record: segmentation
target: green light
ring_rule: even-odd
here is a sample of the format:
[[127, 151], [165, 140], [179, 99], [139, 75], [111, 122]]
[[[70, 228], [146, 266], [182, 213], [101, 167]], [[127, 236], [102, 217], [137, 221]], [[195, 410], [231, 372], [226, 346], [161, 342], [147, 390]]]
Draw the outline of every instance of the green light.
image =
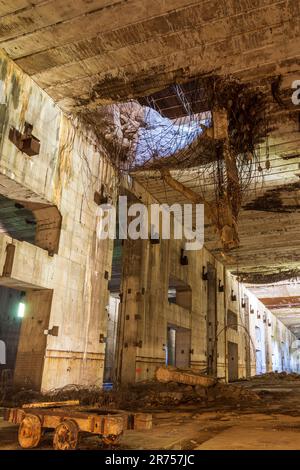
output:
[[20, 302], [18, 308], [18, 316], [19, 318], [23, 318], [24, 317], [25, 309], [25, 304], [24, 302]]

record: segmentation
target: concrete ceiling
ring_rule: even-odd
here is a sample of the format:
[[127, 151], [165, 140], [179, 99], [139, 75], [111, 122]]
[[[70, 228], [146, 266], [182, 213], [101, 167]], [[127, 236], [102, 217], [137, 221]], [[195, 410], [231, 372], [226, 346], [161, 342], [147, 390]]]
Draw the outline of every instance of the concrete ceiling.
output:
[[300, 279], [292, 279], [294, 280], [284, 281], [272, 284], [264, 285], [246, 285], [274, 315], [293, 331], [296, 336], [300, 339]]
[[300, 3], [292, 0], [260, 0], [246, 1], [226, 0], [221, 2], [217, 0], [75, 0], [11, 0], [10, 2], [0, 1], [0, 47], [65, 109], [86, 107], [112, 100], [125, 100], [131, 97], [142, 96], [176, 81], [183, 81], [203, 73], [234, 74], [248, 81], [258, 77], [276, 75], [284, 70], [287, 75], [299, 70], [300, 57], [299, 50], [299, 29]]
[[[0, 1], [0, 47], [42, 88], [48, 93], [63, 110], [90, 116], [89, 122], [97, 126], [97, 105], [143, 97], [166, 88], [174, 82], [183, 83], [202, 74], [233, 75], [246, 82], [259, 84], [271, 94], [271, 84], [275, 76], [282, 75], [280, 95], [281, 105], [274, 103], [271, 109], [272, 117], [277, 129], [269, 139], [268, 146], [261, 149], [262, 177], [245, 202], [239, 220], [240, 247], [229, 253], [223, 252], [209, 223], [206, 228], [206, 246], [233, 271], [270, 274], [283, 269], [298, 269], [300, 262], [300, 185], [300, 156], [299, 108], [291, 103], [291, 83], [300, 77], [300, 2], [292, 0], [240, 0], [197, 0], [11, 0], [10, 2]], [[140, 182], [162, 202], [190, 202], [158, 180], [140, 177]], [[195, 190], [197, 182], [188, 173], [181, 175], [182, 182]], [[291, 308], [279, 305], [283, 316]], [[271, 168], [265, 168], [269, 152]], [[267, 195], [270, 203], [263, 204]], [[276, 297], [286, 297], [277, 293]]]

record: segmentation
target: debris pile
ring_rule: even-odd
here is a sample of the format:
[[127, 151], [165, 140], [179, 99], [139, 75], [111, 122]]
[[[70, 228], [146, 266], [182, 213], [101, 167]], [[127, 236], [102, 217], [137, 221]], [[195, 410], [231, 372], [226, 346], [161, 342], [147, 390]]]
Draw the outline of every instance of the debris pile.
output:
[[[52, 401], [79, 400], [80, 405], [100, 407], [106, 409], [140, 410], [147, 409], [167, 409], [180, 406], [186, 406], [205, 407], [215, 405], [238, 405], [242, 403], [254, 403], [262, 400], [252, 388], [244, 385], [249, 384], [245, 380], [243, 384], [227, 384], [219, 382], [215, 379], [192, 370], [161, 367], [156, 371], [156, 380], [136, 383], [125, 387], [115, 387], [111, 390], [104, 390], [97, 386], [85, 387], [74, 385], [69, 385], [62, 388], [53, 390], [44, 394], [30, 390], [20, 390], [10, 391], [3, 403], [6, 406], [21, 406], [26, 403]], [[266, 374], [266, 376], [276, 377], [276, 381], [286, 377], [291, 377], [295, 380], [299, 380], [300, 376], [296, 374], [285, 374]]]
[[247, 380], [251, 382], [254, 381], [260, 381], [260, 382], [264, 380], [271, 381], [284, 381], [282, 380], [291, 381], [300, 380], [300, 374], [292, 372], [290, 373], [284, 371], [282, 372], [271, 372], [258, 375], [252, 377]]

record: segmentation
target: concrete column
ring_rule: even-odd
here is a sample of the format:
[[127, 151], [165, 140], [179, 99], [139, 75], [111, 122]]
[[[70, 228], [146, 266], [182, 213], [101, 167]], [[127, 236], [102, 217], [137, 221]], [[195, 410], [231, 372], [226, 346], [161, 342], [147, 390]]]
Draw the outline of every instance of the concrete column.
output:
[[141, 347], [140, 340], [138, 337], [138, 323], [142, 317], [144, 296], [141, 290], [141, 274], [142, 252], [142, 240], [125, 240], [123, 252], [123, 267], [121, 291], [122, 296], [122, 301], [120, 305], [120, 320], [118, 376], [121, 383], [124, 384], [134, 383], [136, 379], [136, 359], [138, 348]]

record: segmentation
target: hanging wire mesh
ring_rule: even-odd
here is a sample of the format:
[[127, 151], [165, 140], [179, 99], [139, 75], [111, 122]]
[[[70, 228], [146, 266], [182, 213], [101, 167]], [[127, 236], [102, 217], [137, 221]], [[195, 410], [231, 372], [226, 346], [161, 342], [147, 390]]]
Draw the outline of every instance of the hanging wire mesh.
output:
[[[97, 111], [101, 121], [102, 131], [99, 136], [113, 163], [122, 174], [134, 174], [147, 183], [147, 179], [163, 179], [162, 172], [166, 170], [178, 181], [190, 188], [203, 200], [213, 205], [217, 214], [215, 224], [223, 225], [219, 220], [226, 204], [230, 204], [233, 217], [237, 219], [240, 208], [249, 188], [254, 189], [258, 184], [262, 184], [262, 168], [260, 164], [260, 149], [265, 145], [265, 154], [268, 155], [268, 144], [267, 137], [271, 129], [268, 123], [267, 102], [266, 95], [257, 88], [253, 88], [230, 78], [213, 76], [198, 79], [185, 85], [174, 84], [164, 91], [138, 100], [104, 107]], [[214, 132], [214, 114], [219, 110], [225, 111], [227, 117], [226, 126], [227, 139], [217, 138]]]

